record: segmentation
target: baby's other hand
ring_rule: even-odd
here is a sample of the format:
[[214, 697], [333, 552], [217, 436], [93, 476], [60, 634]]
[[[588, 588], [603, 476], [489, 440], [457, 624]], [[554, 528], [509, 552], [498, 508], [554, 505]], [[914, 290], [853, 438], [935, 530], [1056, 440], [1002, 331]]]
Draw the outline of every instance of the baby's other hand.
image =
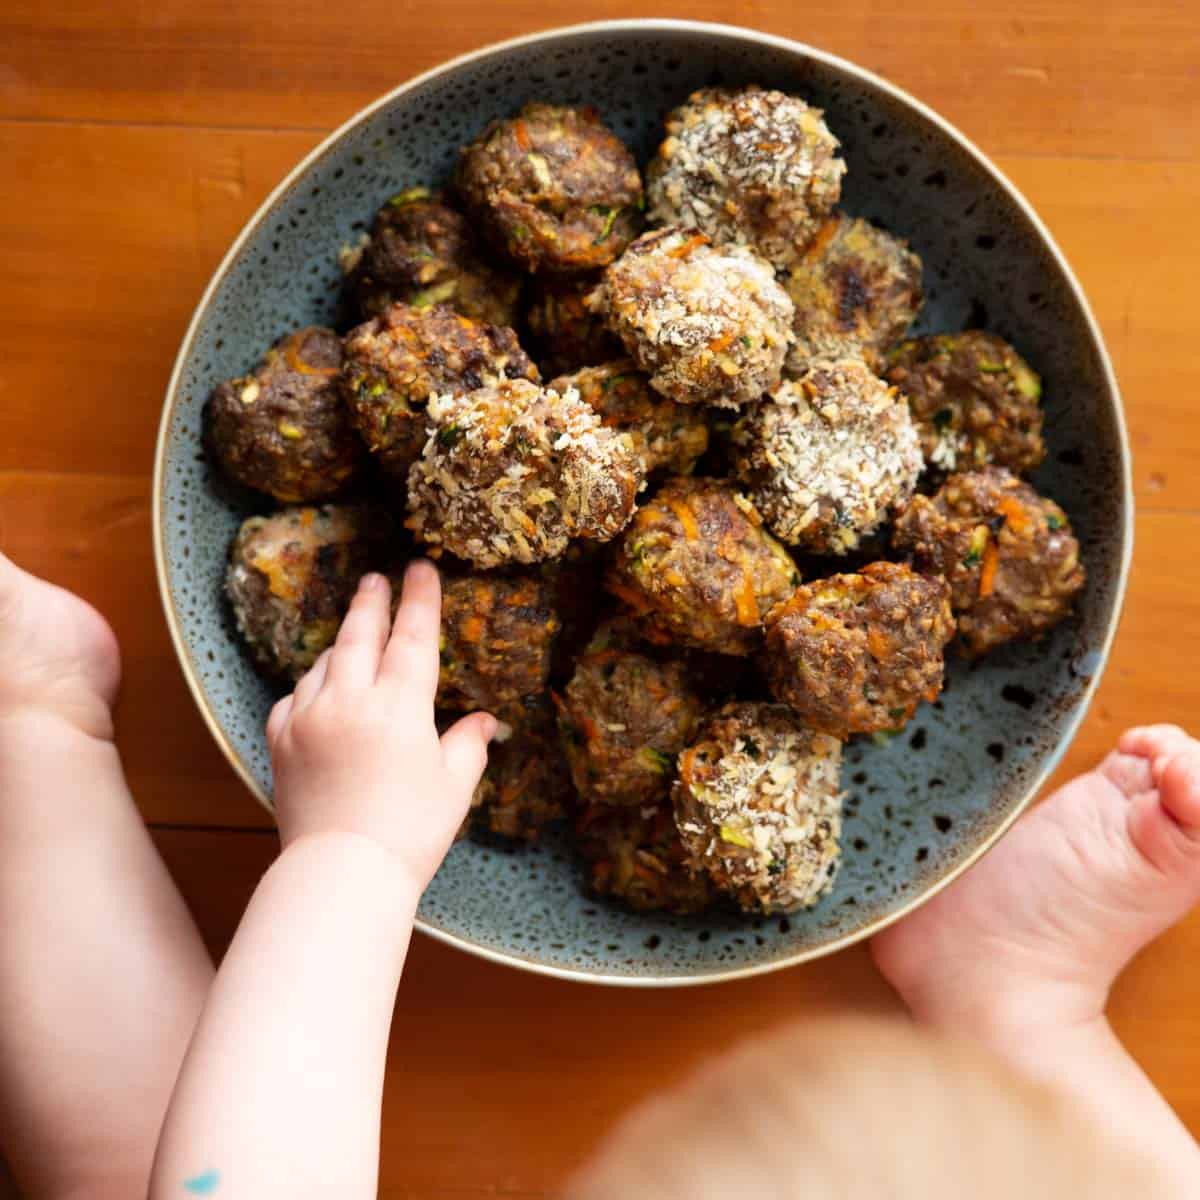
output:
[[434, 720], [434, 700], [439, 675], [440, 583], [435, 567], [423, 560], [409, 566], [394, 623], [390, 621], [390, 587], [383, 575], [365, 575], [336, 640], [290, 694], [274, 707], [267, 726], [275, 779], [275, 804], [284, 847], [304, 836], [334, 832], [360, 834], [376, 841], [398, 856], [418, 890], [423, 892], [453, 841], [486, 763], [487, 745], [498, 723], [485, 712], [463, 717], [439, 739]]

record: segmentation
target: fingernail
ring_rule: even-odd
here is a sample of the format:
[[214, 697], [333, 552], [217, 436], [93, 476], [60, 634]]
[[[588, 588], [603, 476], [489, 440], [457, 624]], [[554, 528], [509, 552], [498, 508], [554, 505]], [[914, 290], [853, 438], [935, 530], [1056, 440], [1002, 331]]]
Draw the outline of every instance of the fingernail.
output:
[[378, 590], [384, 581], [383, 576], [378, 573], [373, 572], [365, 575], [360, 579], [359, 587], [361, 591], [367, 591]]

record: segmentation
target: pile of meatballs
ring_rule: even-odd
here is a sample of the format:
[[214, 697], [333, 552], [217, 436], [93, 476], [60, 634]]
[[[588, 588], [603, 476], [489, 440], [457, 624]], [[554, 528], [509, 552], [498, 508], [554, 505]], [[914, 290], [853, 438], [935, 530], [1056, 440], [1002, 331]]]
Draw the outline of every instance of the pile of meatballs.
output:
[[947, 647], [974, 659], [1011, 640], [1036, 638], [1069, 615], [1085, 574], [1064, 511], [1022, 479], [1043, 459], [1041, 379], [1007, 342], [983, 330], [904, 339], [922, 303], [921, 262], [903, 240], [837, 208], [846, 166], [821, 111], [778, 90], [699, 90], [666, 117], [664, 138], [645, 172], [593, 109], [536, 103], [489, 125], [464, 149], [444, 194], [416, 185], [387, 200], [358, 245], [343, 247], [345, 334], [312, 326], [283, 336], [248, 375], [219, 384], [205, 409], [208, 452], [226, 475], [277, 503], [243, 523], [232, 545], [225, 587], [241, 635], [263, 671], [282, 683], [297, 680], [332, 641], [364, 571], [397, 571], [416, 553], [435, 557], [444, 573], [438, 720], [485, 708], [506, 728], [476, 794], [471, 824], [503, 838], [532, 842], [549, 822], [570, 821], [591, 891], [638, 908], [688, 913], [721, 903], [759, 914], [812, 906], [830, 889], [840, 860], [842, 747], [851, 736], [893, 734], [941, 692]]

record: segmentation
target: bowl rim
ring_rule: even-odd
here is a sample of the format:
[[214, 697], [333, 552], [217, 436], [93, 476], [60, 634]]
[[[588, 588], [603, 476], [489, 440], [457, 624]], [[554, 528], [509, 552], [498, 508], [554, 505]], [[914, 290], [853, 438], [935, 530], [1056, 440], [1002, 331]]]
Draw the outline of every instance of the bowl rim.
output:
[[273, 804], [238, 756], [205, 697], [168, 578], [165, 545], [164, 490], [167, 445], [178, 402], [182, 375], [201, 323], [215, 295], [249, 239], [270, 216], [278, 202], [309, 168], [337, 145], [345, 135], [408, 92], [468, 64], [541, 42], [608, 33], [678, 33], [707, 34], [767, 47], [822, 64], [855, 79], [911, 109], [959, 146], [1023, 214], [1067, 283], [1098, 358], [1117, 426], [1123, 506], [1120, 564], [1108, 619], [1094, 669], [1057, 743], [1028, 782], [1024, 797], [978, 845], [919, 895], [883, 917], [821, 945], [798, 950], [770, 962], [734, 967], [715, 967], [689, 975], [625, 975], [547, 964], [516, 951], [498, 951], [417, 916], [414, 926], [428, 936], [490, 961], [563, 980], [633, 988], [685, 987], [731, 981], [775, 972], [829, 955], [875, 935], [932, 899], [990, 851], [1032, 803], [1076, 736], [1104, 672], [1123, 612], [1132, 557], [1135, 515], [1130, 447], [1120, 389], [1104, 339], [1084, 292], [1057, 243], [1030, 203], [991, 159], [949, 121], [903, 89], [867, 69], [821, 49], [782, 36], [726, 23], [664, 18], [632, 18], [589, 22], [546, 29], [489, 44], [450, 59], [406, 80], [350, 116], [307, 153], [269, 193], [243, 227], [213, 273], [196, 306], [173, 365], [157, 436], [152, 484], [152, 533], [158, 589], [175, 652], [198, 710], [225, 757], [256, 800], [273, 816]]

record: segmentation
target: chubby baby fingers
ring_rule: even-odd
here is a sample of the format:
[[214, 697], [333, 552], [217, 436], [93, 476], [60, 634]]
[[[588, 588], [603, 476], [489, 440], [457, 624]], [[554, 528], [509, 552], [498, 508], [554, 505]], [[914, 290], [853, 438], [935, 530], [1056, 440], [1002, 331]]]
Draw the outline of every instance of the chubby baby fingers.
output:
[[355, 689], [368, 687], [375, 682], [383, 652], [388, 640], [390, 629], [390, 586], [385, 576], [370, 572], [360, 580], [356, 594], [337, 634], [328, 665], [328, 681], [336, 687]]
[[467, 805], [487, 764], [487, 747], [499, 727], [496, 718], [485, 712], [476, 712], [461, 718], [440, 738], [444, 768], [461, 788], [461, 800]]
[[273, 748], [280, 735], [287, 724], [293, 707], [294, 697], [291, 693], [276, 702], [272, 708], [266, 726], [266, 735], [269, 746]]
[[405, 573], [400, 602], [380, 670], [380, 678], [400, 685], [414, 697], [432, 704], [437, 687], [439, 671], [439, 641], [441, 629], [441, 592], [439, 575], [432, 564], [423, 559], [410, 564]]

